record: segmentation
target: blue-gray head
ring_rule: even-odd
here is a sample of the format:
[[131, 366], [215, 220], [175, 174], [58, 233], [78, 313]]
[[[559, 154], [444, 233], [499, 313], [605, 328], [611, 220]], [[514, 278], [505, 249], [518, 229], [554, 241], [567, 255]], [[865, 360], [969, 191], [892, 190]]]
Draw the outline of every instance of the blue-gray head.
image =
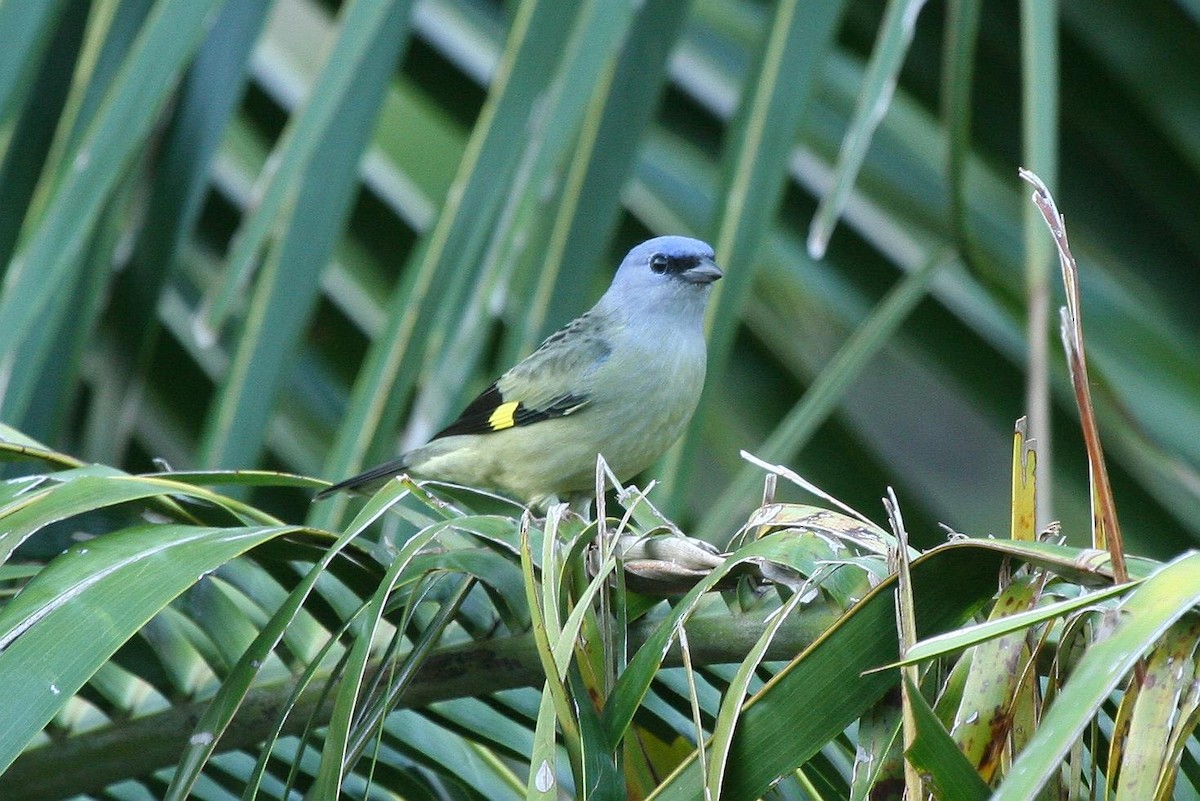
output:
[[627, 310], [642, 313], [665, 313], [700, 320], [712, 283], [724, 275], [714, 262], [714, 251], [708, 244], [696, 239], [679, 236], [661, 236], [646, 241], [633, 248], [623, 260], [604, 299]]

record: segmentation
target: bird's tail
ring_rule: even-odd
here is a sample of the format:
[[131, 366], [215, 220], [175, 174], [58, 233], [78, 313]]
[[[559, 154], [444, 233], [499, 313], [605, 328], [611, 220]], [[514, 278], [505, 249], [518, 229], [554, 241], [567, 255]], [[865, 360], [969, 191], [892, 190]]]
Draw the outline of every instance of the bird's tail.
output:
[[348, 491], [363, 494], [368, 494], [382, 486], [388, 479], [406, 470], [409, 466], [408, 461], [404, 456], [385, 463], [333, 485], [319, 492], [314, 496], [314, 500], [321, 500], [342, 491]]

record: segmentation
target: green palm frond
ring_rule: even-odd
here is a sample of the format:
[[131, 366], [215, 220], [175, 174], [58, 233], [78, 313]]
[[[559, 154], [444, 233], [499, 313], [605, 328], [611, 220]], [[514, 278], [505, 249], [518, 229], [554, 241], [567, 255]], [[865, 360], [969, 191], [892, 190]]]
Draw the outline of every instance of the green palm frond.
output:
[[[139, 797], [303, 796], [494, 798], [582, 794], [583, 774], [643, 795], [694, 797], [702, 783], [729, 796], [825, 797], [864, 797], [903, 763], [895, 672], [859, 674], [900, 658], [884, 554], [796, 524], [811, 495], [783, 479], [762, 505], [760, 460], [789, 467], [853, 507], [870, 511], [893, 485], [914, 541], [917, 623], [923, 638], [1022, 607], [1032, 616], [990, 641], [923, 650], [910, 760], [949, 793], [980, 793], [972, 774], [1013, 797], [1101, 794], [1169, 798], [1196, 794], [1194, 670], [1193, 556], [1200, 529], [1200, 342], [1196, 335], [1200, 128], [1195, 125], [1200, 15], [1193, 1], [796, 3], [792, 0], [258, 0], [0, 1], [0, 556], [0, 671], [13, 723], [0, 736], [0, 795]], [[591, 305], [629, 244], [655, 233], [687, 233], [713, 242], [726, 273], [708, 323], [713, 361], [692, 429], [654, 471], [650, 494], [609, 499], [617, 535], [683, 530], [748, 561], [713, 591], [652, 605], [623, 585], [663, 578], [664, 560], [598, 561], [609, 581], [579, 567], [597, 528], [559, 520], [560, 553], [513, 504], [465, 490], [398, 486], [371, 500], [310, 504], [311, 490], [423, 440], [545, 334]], [[1088, 559], [1091, 495], [1071, 385], [1055, 332], [1054, 252], [1016, 168], [1032, 167], [1056, 190], [1079, 262], [1092, 389], [1135, 584], [1108, 597], [1084, 595], [1105, 567]], [[1008, 528], [1012, 421], [1027, 412], [1042, 447], [1040, 528], [1061, 520], [1065, 545], [944, 544], [938, 522], [981, 538]], [[1004, 736], [979, 740], [991, 697], [976, 690], [1006, 670]], [[753, 590], [755, 572], [804, 578]], [[1036, 613], [1079, 598], [1091, 604], [1043, 618]], [[684, 616], [690, 670], [672, 637]]]

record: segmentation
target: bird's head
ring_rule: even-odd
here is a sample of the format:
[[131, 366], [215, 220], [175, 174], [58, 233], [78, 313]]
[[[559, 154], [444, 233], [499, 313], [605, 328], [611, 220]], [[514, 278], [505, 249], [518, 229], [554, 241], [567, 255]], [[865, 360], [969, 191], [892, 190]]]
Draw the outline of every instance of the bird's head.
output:
[[626, 256], [618, 269], [608, 294], [624, 308], [642, 311], [670, 312], [700, 318], [712, 284], [724, 275], [714, 262], [714, 251], [709, 245], [699, 240], [680, 236], [661, 236], [646, 241], [633, 248]]

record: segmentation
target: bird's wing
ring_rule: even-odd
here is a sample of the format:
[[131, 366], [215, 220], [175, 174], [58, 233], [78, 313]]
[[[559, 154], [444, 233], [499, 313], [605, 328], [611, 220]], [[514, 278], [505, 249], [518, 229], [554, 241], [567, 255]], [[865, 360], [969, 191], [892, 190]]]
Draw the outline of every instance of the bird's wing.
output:
[[611, 348], [599, 332], [597, 321], [588, 313], [549, 337], [528, 357], [512, 368], [471, 402], [454, 422], [435, 435], [434, 439], [461, 434], [486, 434], [572, 414], [586, 407], [590, 401], [588, 375], [609, 356]]

